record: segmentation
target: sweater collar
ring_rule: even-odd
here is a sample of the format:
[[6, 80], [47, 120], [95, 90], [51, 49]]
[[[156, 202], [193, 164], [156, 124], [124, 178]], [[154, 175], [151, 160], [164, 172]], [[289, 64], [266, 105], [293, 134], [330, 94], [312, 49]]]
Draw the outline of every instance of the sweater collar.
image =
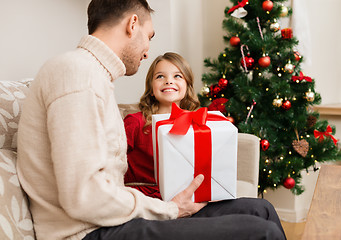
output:
[[88, 35], [83, 37], [78, 45], [78, 48], [82, 48], [85, 49], [91, 53], [109, 73], [111, 75], [112, 81], [113, 81], [119, 77], [123, 76], [126, 72], [126, 70], [125, 66], [119, 57], [103, 42], [97, 38], [91, 35]]

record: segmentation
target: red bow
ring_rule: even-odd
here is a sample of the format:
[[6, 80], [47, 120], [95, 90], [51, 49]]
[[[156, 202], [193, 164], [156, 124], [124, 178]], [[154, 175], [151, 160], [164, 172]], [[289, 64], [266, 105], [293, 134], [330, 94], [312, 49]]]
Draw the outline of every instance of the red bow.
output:
[[335, 145], [336, 145], [338, 141], [335, 137], [331, 135], [332, 133], [332, 129], [330, 125], [328, 125], [325, 132], [321, 132], [316, 130], [314, 130], [314, 134], [315, 138], [319, 139], [319, 141], [320, 141], [324, 140], [324, 136], [328, 136], [331, 137]]
[[312, 78], [307, 76], [304, 76], [302, 72], [300, 70], [300, 75], [298, 76], [292, 76], [292, 80], [294, 81], [298, 81], [296, 80], [300, 81], [304, 80], [308, 82], [312, 82]]
[[229, 10], [227, 13], [228, 13], [228, 14], [241, 7], [244, 7], [248, 2], [248, 0], [242, 0], [242, 2], [237, 2], [239, 3], [235, 6], [234, 6], [230, 9]]
[[189, 111], [180, 109], [175, 103], [172, 103], [172, 111], [169, 119], [174, 121], [174, 122], [173, 126], [169, 132], [173, 134], [180, 135], [185, 135], [187, 132], [189, 128], [192, 123], [201, 126], [205, 125], [207, 120], [207, 108], [201, 108], [194, 112]]

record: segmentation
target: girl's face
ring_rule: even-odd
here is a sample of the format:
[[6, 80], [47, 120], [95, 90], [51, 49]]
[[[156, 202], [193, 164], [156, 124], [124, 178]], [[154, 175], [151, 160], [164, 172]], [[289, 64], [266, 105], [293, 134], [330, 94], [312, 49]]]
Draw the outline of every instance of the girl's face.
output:
[[173, 102], [179, 105], [181, 100], [184, 98], [187, 90], [187, 83], [183, 75], [179, 69], [175, 65], [168, 61], [162, 59], [156, 66], [154, 73], [152, 82], [152, 86], [153, 94], [159, 103], [159, 109], [165, 108], [169, 108]]

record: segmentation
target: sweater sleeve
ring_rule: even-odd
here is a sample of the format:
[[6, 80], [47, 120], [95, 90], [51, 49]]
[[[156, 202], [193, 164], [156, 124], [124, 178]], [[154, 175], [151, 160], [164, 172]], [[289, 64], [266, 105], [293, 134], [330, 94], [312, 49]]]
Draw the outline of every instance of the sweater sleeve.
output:
[[148, 197], [136, 190], [118, 183], [120, 172], [112, 170], [107, 166], [114, 166], [113, 162], [119, 164], [123, 161], [120, 157], [110, 155], [108, 148], [103, 121], [101, 117], [103, 101], [91, 89], [70, 93], [55, 100], [48, 106], [47, 115], [47, 125], [49, 137], [51, 144], [51, 152], [53, 167], [58, 189], [59, 203], [68, 215], [74, 218], [100, 226], [115, 226], [126, 222], [134, 218], [143, 218], [153, 220], [173, 219], [177, 217], [178, 209], [174, 202], [166, 202]]

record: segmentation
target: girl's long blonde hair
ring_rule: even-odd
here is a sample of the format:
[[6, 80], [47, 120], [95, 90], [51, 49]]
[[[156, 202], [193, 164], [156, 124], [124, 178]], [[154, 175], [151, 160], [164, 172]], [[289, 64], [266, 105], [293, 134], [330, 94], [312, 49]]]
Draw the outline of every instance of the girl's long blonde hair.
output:
[[152, 83], [155, 70], [157, 64], [162, 61], [167, 61], [175, 65], [180, 71], [182, 73], [187, 84], [187, 87], [185, 96], [180, 102], [180, 108], [191, 111], [195, 110], [201, 105], [194, 91], [193, 83], [194, 79], [194, 76], [190, 66], [186, 60], [183, 57], [176, 53], [168, 52], [163, 55], [158, 56], [153, 62], [150, 67], [147, 74], [146, 78], [145, 87], [145, 91], [140, 100], [139, 107], [144, 117], [146, 122], [144, 128], [151, 125], [152, 119], [152, 114], [156, 114], [159, 109], [159, 103], [153, 95]]

